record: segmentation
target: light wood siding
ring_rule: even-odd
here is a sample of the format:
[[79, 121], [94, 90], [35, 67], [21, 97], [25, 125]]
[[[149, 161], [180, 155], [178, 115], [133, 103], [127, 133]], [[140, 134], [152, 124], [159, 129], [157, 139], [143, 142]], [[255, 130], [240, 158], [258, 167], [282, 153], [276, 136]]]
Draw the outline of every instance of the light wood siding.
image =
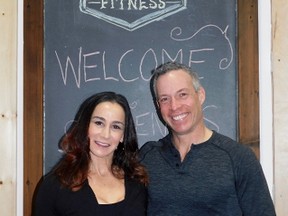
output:
[[16, 93], [17, 55], [17, 0], [0, 0], [0, 25], [1, 29], [0, 38], [0, 93], [0, 168], [0, 200], [1, 206], [0, 211], [0, 215], [11, 216], [16, 215], [16, 126], [17, 116], [16, 105], [17, 97]]
[[288, 0], [272, 0], [272, 69], [272, 73], [273, 81], [272, 79], [273, 91], [273, 107], [274, 115], [273, 119], [274, 131], [274, 157], [275, 163], [274, 172], [275, 189], [274, 187], [275, 197], [275, 203], [277, 215], [282, 216], [288, 215], [288, 164], [288, 50], [288, 10]]

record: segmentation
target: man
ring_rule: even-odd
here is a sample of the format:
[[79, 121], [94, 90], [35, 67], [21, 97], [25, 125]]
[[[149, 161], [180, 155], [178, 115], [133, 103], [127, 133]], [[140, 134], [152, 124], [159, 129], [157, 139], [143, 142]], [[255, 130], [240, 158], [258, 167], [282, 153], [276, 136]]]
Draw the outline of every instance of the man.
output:
[[148, 210], [148, 216], [209, 216], [213, 215], [226, 216], [276, 216], [273, 204], [261, 166], [251, 149], [227, 137], [209, 129], [205, 126], [202, 108], [205, 98], [205, 91], [199, 81], [197, 74], [185, 65], [173, 62], [168, 62], [155, 69], [152, 76], [153, 92], [157, 106], [170, 132], [166, 137], [157, 141], [148, 142], [140, 148], [141, 160], [148, 170], [149, 178], [148, 193], [149, 197]]

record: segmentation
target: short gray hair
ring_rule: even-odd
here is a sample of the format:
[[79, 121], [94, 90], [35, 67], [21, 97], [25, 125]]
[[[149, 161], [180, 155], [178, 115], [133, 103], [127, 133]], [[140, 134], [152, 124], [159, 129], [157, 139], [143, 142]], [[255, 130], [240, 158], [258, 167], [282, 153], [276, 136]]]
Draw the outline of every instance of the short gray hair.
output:
[[166, 63], [159, 65], [156, 69], [152, 70], [152, 76], [151, 80], [153, 89], [153, 93], [156, 99], [158, 98], [156, 86], [156, 83], [159, 77], [173, 70], [182, 70], [186, 72], [191, 76], [192, 80], [192, 84], [196, 92], [197, 92], [202, 85], [201, 85], [198, 74], [195, 72], [189, 67], [183, 64], [176, 62], [166, 62]]

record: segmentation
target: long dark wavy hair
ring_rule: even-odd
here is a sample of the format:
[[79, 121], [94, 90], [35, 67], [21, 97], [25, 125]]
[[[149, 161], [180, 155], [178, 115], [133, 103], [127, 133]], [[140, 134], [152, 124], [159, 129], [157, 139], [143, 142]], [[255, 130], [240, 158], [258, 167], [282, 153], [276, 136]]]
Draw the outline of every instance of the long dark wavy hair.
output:
[[75, 191], [79, 190], [83, 185], [87, 178], [91, 160], [89, 152], [90, 152], [88, 133], [88, 129], [92, 114], [97, 105], [103, 102], [111, 102], [119, 104], [123, 108], [125, 115], [125, 126], [123, 142], [120, 143], [114, 153], [112, 164], [112, 173], [118, 178], [124, 178], [124, 176], [134, 179], [146, 185], [148, 182], [148, 175], [144, 167], [138, 162], [138, 152], [139, 150], [137, 137], [134, 123], [131, 111], [127, 100], [123, 95], [112, 92], [102, 92], [93, 95], [86, 99], [80, 106], [76, 114], [73, 122], [67, 131], [60, 140], [59, 145], [64, 154], [52, 171], [58, 176], [60, 181], [63, 186]]

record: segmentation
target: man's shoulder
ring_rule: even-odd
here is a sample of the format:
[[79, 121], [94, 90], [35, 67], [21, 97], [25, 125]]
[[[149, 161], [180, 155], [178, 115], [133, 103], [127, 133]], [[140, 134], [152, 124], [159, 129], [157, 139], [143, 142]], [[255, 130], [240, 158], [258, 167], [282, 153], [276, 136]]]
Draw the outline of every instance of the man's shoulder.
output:
[[213, 145], [222, 150], [228, 153], [232, 158], [237, 157], [243, 157], [244, 155], [250, 157], [253, 155], [254, 158], [254, 154], [252, 150], [252, 149], [245, 145], [225, 135], [215, 132], [214, 131], [211, 141]]
[[147, 141], [140, 149], [140, 158], [142, 159], [147, 155], [153, 153], [151, 154], [161, 151], [161, 150], [166, 145], [169, 139], [169, 136], [165, 136], [167, 137], [162, 138], [157, 141]]
[[149, 141], [145, 143], [144, 144], [140, 149], [140, 153], [143, 154], [141, 153], [146, 153], [156, 148], [161, 148], [163, 145], [163, 143], [161, 139], [157, 141]]

